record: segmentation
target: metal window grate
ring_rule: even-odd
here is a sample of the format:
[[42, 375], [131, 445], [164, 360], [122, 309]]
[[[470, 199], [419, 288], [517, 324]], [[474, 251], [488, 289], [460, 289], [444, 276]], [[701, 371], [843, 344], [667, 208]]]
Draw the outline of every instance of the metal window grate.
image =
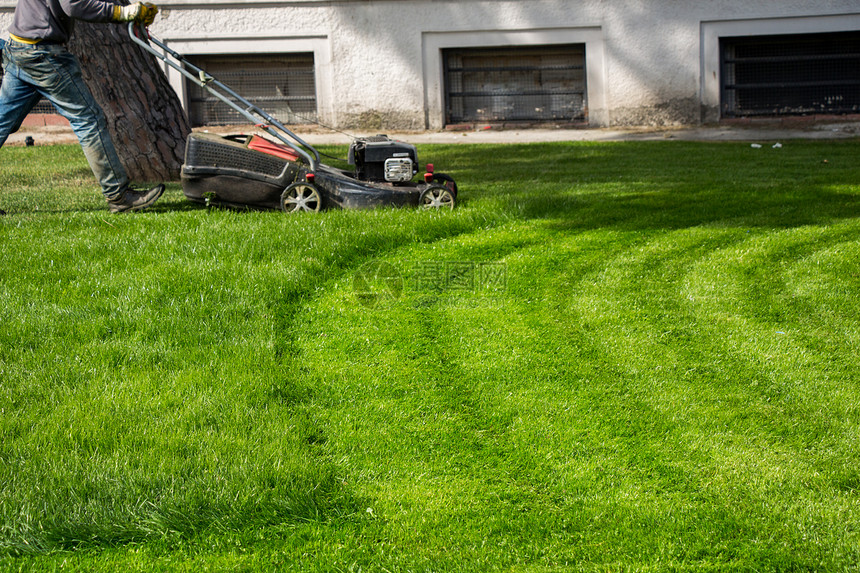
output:
[[[317, 110], [313, 53], [254, 56], [239, 55], [231, 56], [205, 56], [189, 57], [189, 61], [212, 75], [242, 96], [285, 124], [298, 124], [316, 122]], [[193, 126], [243, 124], [249, 122], [245, 117], [213, 96], [207, 91], [189, 81], [188, 86], [190, 119]]]
[[475, 121], [560, 121], [585, 122], [587, 118], [585, 56], [585, 45], [578, 44], [503, 48], [452, 49], [443, 51], [446, 97], [446, 120], [448, 124]]
[[721, 56], [722, 108], [724, 117], [778, 116], [818, 113], [839, 114], [860, 112], [860, 32], [849, 33], [809, 34], [745, 38], [721, 38]]

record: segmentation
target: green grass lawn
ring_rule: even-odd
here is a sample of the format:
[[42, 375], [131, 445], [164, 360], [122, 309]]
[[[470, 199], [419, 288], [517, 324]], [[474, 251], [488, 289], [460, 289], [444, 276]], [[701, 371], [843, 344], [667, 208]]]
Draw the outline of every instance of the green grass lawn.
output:
[[458, 178], [461, 202], [455, 212], [333, 211], [310, 215], [209, 210], [187, 203], [176, 183], [148, 213], [109, 216], [78, 146], [3, 148], [0, 159], [0, 245], [0, 570], [589, 571], [845, 571], [860, 565], [860, 141], [788, 141], [785, 146], [668, 142], [420, 146], [419, 157]]

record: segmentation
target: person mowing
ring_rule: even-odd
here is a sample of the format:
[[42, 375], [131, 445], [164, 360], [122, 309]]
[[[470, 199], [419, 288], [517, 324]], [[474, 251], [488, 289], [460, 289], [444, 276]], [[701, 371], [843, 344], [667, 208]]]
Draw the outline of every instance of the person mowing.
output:
[[104, 114], [83, 81], [78, 59], [64, 47], [71, 35], [75, 20], [94, 22], [137, 22], [149, 26], [159, 11], [155, 5], [140, 2], [124, 6], [101, 0], [18, 0], [11, 27], [9, 42], [0, 41], [4, 74], [0, 88], [0, 148], [9, 136], [19, 129], [24, 119], [41, 97], [47, 99], [70, 123], [107, 201], [110, 212], [117, 213], [143, 210], [155, 203], [164, 191], [164, 183], [145, 190], [133, 188], [117, 154], [108, 130]]

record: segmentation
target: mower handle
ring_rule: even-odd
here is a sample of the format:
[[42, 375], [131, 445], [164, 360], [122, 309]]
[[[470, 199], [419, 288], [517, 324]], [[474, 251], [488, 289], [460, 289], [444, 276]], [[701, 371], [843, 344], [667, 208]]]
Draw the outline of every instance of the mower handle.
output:
[[[311, 172], [316, 171], [321, 160], [318, 151], [291, 131], [269, 114], [237, 93], [229, 87], [190, 62], [183, 56], [170, 48], [159, 39], [151, 35], [144, 25], [129, 21], [128, 30], [130, 38], [144, 49], [223, 102], [238, 112], [253, 123], [291, 148], [308, 162]], [[149, 40], [165, 52], [163, 54], [150, 45]]]

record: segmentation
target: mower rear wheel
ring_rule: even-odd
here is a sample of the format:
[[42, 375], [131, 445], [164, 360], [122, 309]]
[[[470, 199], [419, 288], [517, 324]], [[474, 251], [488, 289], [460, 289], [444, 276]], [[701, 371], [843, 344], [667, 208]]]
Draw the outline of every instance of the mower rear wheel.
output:
[[310, 183], [304, 182], [297, 182], [288, 186], [281, 195], [281, 207], [283, 211], [288, 213], [301, 212], [320, 212], [322, 205], [322, 199], [320, 194], [316, 187]]
[[423, 191], [422, 191], [419, 197], [419, 208], [424, 210], [437, 209], [453, 209], [456, 202], [454, 194], [447, 186], [433, 184]]

